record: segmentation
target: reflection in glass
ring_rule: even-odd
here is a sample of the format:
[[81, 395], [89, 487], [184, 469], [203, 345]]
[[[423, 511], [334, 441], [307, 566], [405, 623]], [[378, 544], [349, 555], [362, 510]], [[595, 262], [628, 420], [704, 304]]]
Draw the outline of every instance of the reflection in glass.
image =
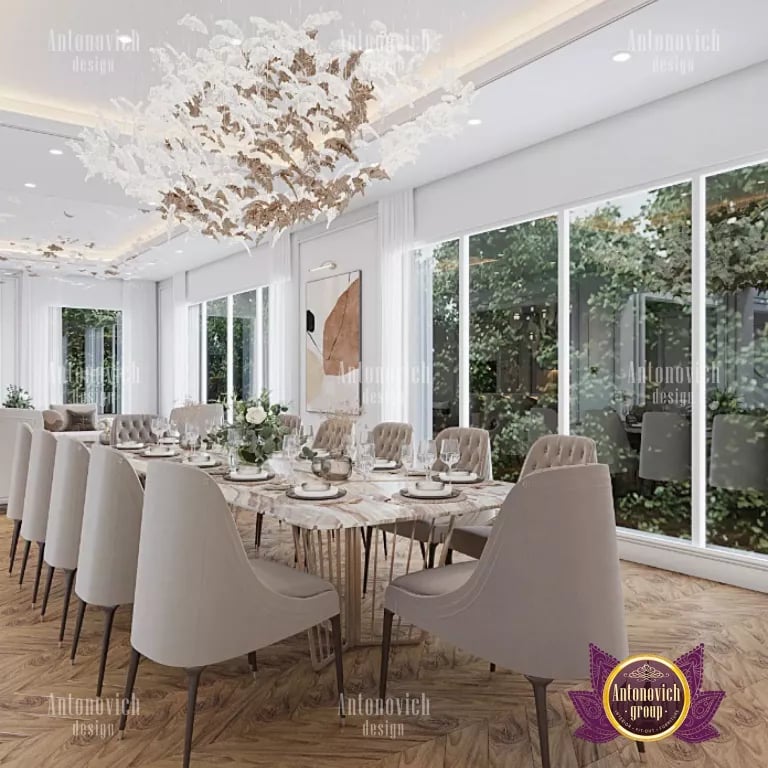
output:
[[227, 298], [206, 302], [206, 331], [207, 353], [207, 403], [225, 402], [227, 393]]
[[233, 385], [235, 396], [242, 399], [256, 399], [267, 386], [267, 346], [265, 342], [266, 324], [264, 315], [267, 304], [266, 300], [267, 288], [260, 288], [233, 296]]
[[122, 312], [115, 310], [90, 309], [63, 307], [61, 311], [62, 356], [63, 372], [63, 403], [97, 404], [99, 413], [112, 414], [120, 413], [121, 403], [122, 351]]
[[586, 435], [596, 440], [599, 461], [609, 465], [613, 483], [617, 521], [622, 526], [682, 538], [690, 538], [691, 346], [691, 187], [685, 183], [576, 209], [571, 212], [571, 432]]
[[517, 480], [524, 458], [533, 441], [543, 434], [557, 431], [557, 219], [548, 217], [475, 235], [469, 238], [470, 366], [470, 423], [491, 433], [494, 476], [506, 480]]
[[711, 428], [709, 451], [707, 510], [709, 544], [768, 554], [768, 241], [765, 236], [768, 223], [768, 163], [731, 171], [708, 178], [706, 186], [707, 212], [707, 362], [712, 381], [708, 389], [708, 424]]
[[[431, 253], [432, 299], [432, 431], [433, 436], [446, 427], [459, 426], [459, 240], [453, 240], [436, 245]], [[417, 259], [424, 258], [426, 254], [417, 254]]]

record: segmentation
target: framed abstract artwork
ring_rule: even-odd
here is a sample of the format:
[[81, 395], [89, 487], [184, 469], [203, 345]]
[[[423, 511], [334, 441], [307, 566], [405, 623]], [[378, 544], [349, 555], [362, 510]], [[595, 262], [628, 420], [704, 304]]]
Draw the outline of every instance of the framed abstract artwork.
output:
[[338, 412], [359, 413], [361, 406], [361, 322], [361, 272], [357, 270], [312, 281], [306, 283], [305, 376], [306, 410], [312, 412]]

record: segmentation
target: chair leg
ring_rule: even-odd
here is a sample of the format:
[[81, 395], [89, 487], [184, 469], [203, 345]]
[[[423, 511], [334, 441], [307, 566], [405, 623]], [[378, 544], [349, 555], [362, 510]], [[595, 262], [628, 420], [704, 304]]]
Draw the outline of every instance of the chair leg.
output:
[[23, 584], [24, 577], [28, 560], [31, 545], [31, 541], [25, 541], [19, 580], [19, 587]]
[[382, 533], [383, 552], [385, 560], [388, 556], [388, 551], [386, 534], [383, 530]]
[[65, 570], [65, 590], [59, 636], [59, 648], [62, 644], [63, 643], [72, 591], [76, 570]]
[[645, 743], [643, 742], [636, 742], [639, 755], [641, 756], [645, 754], [646, 749], [645, 748]]
[[425, 544], [422, 540], [419, 543], [421, 554], [425, 567], [426, 567], [427, 562], [427, 558]]
[[496, 671], [496, 664], [492, 662], [491, 662], [489, 666], [490, 673], [495, 673]]
[[331, 618], [335, 661], [337, 685], [337, 689], [339, 697], [339, 715], [342, 720], [345, 718], [344, 683], [343, 660], [342, 638], [341, 627], [341, 616], [338, 614]]
[[44, 618], [46, 611], [53, 579], [55, 568], [49, 565], [47, 572], [42, 604], [41, 613], [41, 620]]
[[427, 567], [430, 568], [434, 568], [435, 560], [436, 553], [438, 545], [437, 543], [430, 543], [429, 548], [428, 564]]
[[81, 631], [85, 612], [87, 604], [80, 598], [79, 604], [72, 644], [70, 658], [71, 663], [74, 664]]
[[32, 602], [32, 606], [34, 607], [37, 601], [38, 594], [42, 570], [45, 546], [45, 542], [38, 542], [38, 560], [33, 591]]
[[381, 662], [379, 696], [383, 701], [386, 696], [388, 673], [389, 658], [390, 652], [393, 617], [393, 612], [385, 608], [384, 610], [382, 639]]
[[548, 730], [546, 693], [547, 687], [553, 680], [548, 679], [526, 676], [533, 687], [537, 718], [540, 743], [542, 768], [551, 768]]
[[138, 651], [132, 648], [121, 711], [118, 733], [119, 740], [123, 738], [127, 720], [128, 713], [132, 699], [136, 676], [141, 655]]
[[104, 607], [105, 619], [104, 631], [103, 633], [101, 654], [96, 693], [97, 698], [101, 696], [108, 652], [115, 612], [118, 606], [113, 606], [109, 607]]
[[189, 768], [196, 703], [200, 678], [204, 668], [192, 668], [185, 670], [187, 675], [188, 694], [185, 735], [183, 759], [183, 768]]
[[253, 677], [255, 678], [258, 669], [257, 662], [257, 656], [255, 651], [253, 651], [248, 653], [248, 661]]
[[367, 586], [369, 574], [370, 554], [371, 544], [373, 536], [373, 528], [369, 526], [364, 529], [361, 529], [361, 534], [363, 542], [364, 551], [363, 590], [363, 595], [367, 594]]
[[14, 566], [17, 548], [20, 535], [21, 525], [22, 520], [15, 520], [14, 522], [9, 559], [9, 568], [8, 573], [11, 574]]
[[445, 564], [449, 565], [453, 563], [453, 549], [448, 548], [446, 555]]
[[255, 547], [258, 548], [261, 546], [262, 533], [264, 513], [258, 513], [256, 518], [255, 539]]

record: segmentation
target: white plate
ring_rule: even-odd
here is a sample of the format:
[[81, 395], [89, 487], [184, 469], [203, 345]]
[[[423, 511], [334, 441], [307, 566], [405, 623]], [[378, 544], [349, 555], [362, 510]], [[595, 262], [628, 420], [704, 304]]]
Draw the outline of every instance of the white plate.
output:
[[374, 469], [378, 470], [387, 469], [394, 469], [398, 467], [398, 463], [393, 460], [379, 459], [375, 459]]
[[300, 485], [293, 487], [292, 492], [298, 497], [308, 499], [327, 499], [336, 497], [339, 491], [338, 488], [333, 486], [326, 490], [320, 491], [305, 491]]
[[257, 471], [244, 471], [240, 469], [233, 472], [229, 473], [228, 478], [237, 481], [252, 481], [269, 479], [271, 473], [265, 470]]
[[444, 472], [440, 472], [438, 478], [444, 482], [452, 482], [456, 484], [465, 483], [476, 483], [480, 479], [476, 473], [469, 473], [451, 474]]
[[204, 462], [200, 461], [190, 461], [187, 459], [184, 460], [184, 464], [188, 466], [199, 468], [211, 468], [217, 466], [219, 462], [216, 460], [211, 458]]
[[438, 498], [447, 497], [452, 494], [452, 490], [445, 486], [442, 490], [427, 490], [417, 489], [414, 485], [406, 489], [407, 493], [412, 497], [425, 498]]
[[144, 448], [145, 444], [140, 442], [127, 442], [123, 443], [115, 444], [115, 448], [119, 450], [138, 450]]
[[164, 451], [159, 451], [157, 450], [153, 451], [144, 449], [140, 453], [140, 455], [147, 458], [168, 458], [176, 456], [178, 453], [178, 451], [171, 449]]
[[164, 437], [159, 439], [158, 443], [165, 445], [177, 445], [179, 442], [179, 438], [171, 437]]

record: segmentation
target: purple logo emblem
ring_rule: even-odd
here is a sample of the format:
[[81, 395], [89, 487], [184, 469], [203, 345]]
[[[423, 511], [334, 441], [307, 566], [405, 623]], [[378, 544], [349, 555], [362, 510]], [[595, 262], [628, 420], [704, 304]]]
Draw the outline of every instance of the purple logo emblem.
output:
[[579, 738], [596, 743], [610, 742], [619, 734], [637, 741], [655, 741], [674, 735], [685, 742], [696, 743], [718, 737], [719, 733], [710, 723], [725, 695], [722, 691], [701, 691], [703, 674], [704, 646], [700, 645], [673, 662], [661, 656], [650, 654], [632, 656], [622, 662], [590, 644], [590, 671], [593, 690], [570, 692], [569, 696], [584, 723], [574, 734]]

